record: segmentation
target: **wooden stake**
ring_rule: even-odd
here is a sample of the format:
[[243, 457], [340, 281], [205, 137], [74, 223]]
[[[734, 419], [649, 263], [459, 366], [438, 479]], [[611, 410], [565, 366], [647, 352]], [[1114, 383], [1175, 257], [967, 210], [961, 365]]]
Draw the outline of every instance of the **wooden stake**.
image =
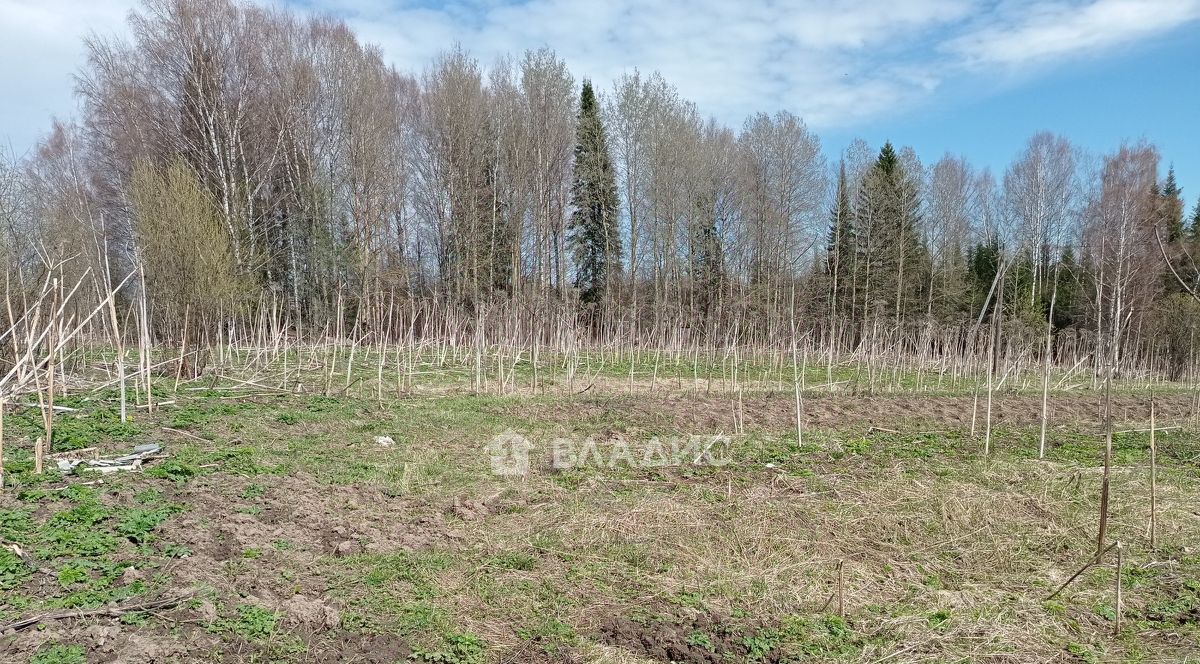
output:
[[845, 614], [844, 595], [844, 560], [840, 560], [837, 567], [838, 579], [837, 595], [838, 599], [838, 616], [843, 618]]
[[4, 441], [4, 411], [5, 403], [3, 398], [0, 398], [0, 490], [2, 490], [4, 485], [4, 465], [3, 461]]
[[[185, 315], [182, 334], [182, 339], [179, 358], [177, 364], [177, 369], [173, 389], [173, 394], [177, 393], [185, 362], [188, 337], [188, 333], [190, 313], [190, 304], [185, 306]], [[286, 368], [286, 354], [285, 356], [284, 374], [286, 382], [287, 369]]]
[[1100, 562], [1104, 555], [1110, 550], [1116, 547], [1116, 543], [1114, 543], [1094, 556], [1094, 557], [1081, 567], [1057, 589], [1044, 600], [1047, 601], [1052, 600], [1057, 596], [1069, 585], [1084, 572]]
[[1106, 541], [1110, 493], [1113, 429], [1111, 407], [1111, 389], [1113, 365], [1110, 361], [1106, 377], [1103, 405], [1105, 428], [1105, 443], [1103, 471], [1100, 502], [1100, 515], [1097, 545], [1097, 553], [1103, 552], [1105, 540]]
[[1156, 510], [1156, 492], [1157, 474], [1156, 451], [1155, 418], [1155, 400], [1151, 393], [1150, 412], [1150, 462], [1151, 466], [1150, 485], [1150, 515], [1149, 538], [1151, 550], [1156, 547], [1156, 529], [1157, 525]]
[[36, 474], [42, 474], [42, 458], [47, 452], [51, 451], [54, 411], [55, 379], [55, 370], [54, 366], [57, 324], [56, 320], [58, 305], [58, 281], [54, 278], [52, 286], [54, 293], [52, 301], [49, 339], [48, 343], [47, 370], [48, 377], [47, 398], [43, 414], [45, 431], [45, 445], [39, 445], [36, 451]]
[[790, 313], [791, 333], [792, 368], [795, 403], [795, 421], [798, 447], [803, 445], [803, 409], [797, 347], [797, 331], [795, 317], [795, 288], [793, 283], [791, 297], [791, 309]]
[[1115, 593], [1115, 608], [1114, 637], [1119, 637], [1121, 631], [1122, 615], [1122, 551], [1122, 547], [1119, 541], [1116, 544], [1116, 570]]
[[1057, 295], [1060, 261], [1056, 261], [1053, 279], [1054, 279], [1046, 329], [1046, 340], [1044, 350], [1042, 384], [1042, 401], [1039, 446], [1039, 459], [1044, 458], [1046, 449], [1046, 438], [1049, 415], [1048, 410], [1048, 399], [1050, 368], [1053, 351], [1052, 341], [1053, 319]]

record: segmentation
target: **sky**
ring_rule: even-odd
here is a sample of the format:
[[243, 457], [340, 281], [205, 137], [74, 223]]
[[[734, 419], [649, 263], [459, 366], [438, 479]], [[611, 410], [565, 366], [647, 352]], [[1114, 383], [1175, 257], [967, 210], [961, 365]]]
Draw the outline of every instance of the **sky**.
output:
[[[576, 77], [590, 77], [603, 91], [622, 72], [657, 70], [702, 112], [736, 128], [754, 111], [788, 110], [804, 119], [819, 135], [831, 160], [856, 136], [877, 147], [885, 140], [914, 147], [927, 164], [949, 152], [1001, 174], [1032, 133], [1049, 129], [1096, 153], [1112, 151], [1124, 140], [1146, 139], [1158, 145], [1166, 164], [1174, 165], [1190, 209], [1200, 195], [1200, 0], [620, 0], [274, 0], [299, 12], [330, 14], [346, 19], [364, 41], [379, 44], [397, 68], [418, 73], [439, 53], [459, 43], [486, 65], [501, 55], [549, 46], [565, 59]], [[18, 154], [26, 153], [49, 126], [51, 117], [71, 118], [75, 113], [72, 76], [84, 61], [82, 38], [90, 33], [124, 34], [124, 16], [137, 5], [133, 0], [0, 0], [0, 142]]]

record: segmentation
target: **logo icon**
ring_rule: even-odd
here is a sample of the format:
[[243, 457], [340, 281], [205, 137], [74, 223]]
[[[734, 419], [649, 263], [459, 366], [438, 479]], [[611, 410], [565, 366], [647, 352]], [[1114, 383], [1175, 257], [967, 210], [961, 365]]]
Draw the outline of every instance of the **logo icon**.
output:
[[497, 475], [507, 477], [513, 477], [526, 476], [529, 471], [529, 451], [533, 448], [533, 444], [522, 435], [511, 430], [507, 430], [495, 437], [487, 443], [486, 449], [490, 457], [491, 470]]

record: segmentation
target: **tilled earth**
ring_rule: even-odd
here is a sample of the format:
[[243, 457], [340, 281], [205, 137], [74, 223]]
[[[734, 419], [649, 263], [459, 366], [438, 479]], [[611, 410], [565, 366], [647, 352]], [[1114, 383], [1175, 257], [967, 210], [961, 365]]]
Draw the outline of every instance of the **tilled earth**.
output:
[[[985, 416], [983, 397], [810, 395], [805, 402], [806, 426], [839, 435], [838, 449], [800, 452], [785, 443], [796, 423], [792, 394], [599, 394], [570, 399], [397, 401], [381, 411], [349, 398], [308, 404], [301, 395], [232, 408], [201, 406], [191, 430], [226, 442], [173, 442], [170, 458], [153, 462], [144, 473], [34, 480], [27, 475], [0, 496], [0, 622], [57, 614], [0, 635], [0, 661], [69, 664], [76, 662], [615, 662], [742, 662], [974, 660], [1118, 661], [1153, 650], [1173, 661], [1199, 653], [1200, 586], [1188, 580], [1199, 564], [1194, 537], [1200, 530], [1194, 500], [1200, 479], [1193, 455], [1171, 457], [1160, 480], [1161, 538], [1157, 552], [1142, 546], [1146, 525], [1142, 466], [1118, 468], [1112, 530], [1133, 544], [1126, 602], [1131, 632], [1111, 641], [1110, 575], [1101, 568], [1081, 577], [1077, 599], [1047, 604], [1043, 598], [1090, 555], [1098, 467], [1088, 464], [942, 457], [945, 443], [929, 431], [962, 431]], [[562, 471], [536, 464], [530, 477], [506, 479], [491, 475], [480, 442], [517, 422], [535, 423], [542, 432], [635, 437], [640, 433], [732, 431], [735, 409], [745, 429], [764, 438], [754, 460], [729, 467]], [[1095, 432], [1103, 420], [1096, 394], [1054, 394], [1052, 423], [1063, 430]], [[994, 425], [1016, 429], [1040, 423], [1041, 397], [1003, 394], [993, 402]], [[1167, 395], [1155, 399], [1159, 425], [1187, 424], [1194, 414], [1190, 395]], [[1111, 407], [1119, 426], [1141, 425], [1149, 415], [1149, 398], [1118, 396]], [[846, 564], [847, 612], [837, 613], [831, 574]], [[159, 439], [158, 424], [180, 426], [168, 408], [139, 435]], [[417, 408], [435, 409], [437, 428], [410, 425]], [[177, 598], [167, 609], [135, 610], [138, 603]], [[382, 431], [397, 435], [394, 449], [370, 442]], [[1126, 445], [1129, 463], [1142, 464], [1141, 449]], [[878, 438], [877, 429], [923, 434]]]

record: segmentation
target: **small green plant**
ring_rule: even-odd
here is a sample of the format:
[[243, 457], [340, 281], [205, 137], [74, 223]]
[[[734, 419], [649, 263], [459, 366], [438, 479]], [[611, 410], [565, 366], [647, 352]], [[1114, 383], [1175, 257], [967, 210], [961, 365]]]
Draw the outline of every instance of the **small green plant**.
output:
[[149, 614], [142, 612], [132, 612], [124, 614], [120, 617], [120, 622], [123, 624], [137, 626], [146, 625], [149, 621]]
[[686, 640], [687, 644], [703, 648], [710, 652], [715, 652], [715, 647], [711, 638], [707, 633], [700, 631], [694, 631], [689, 634]]
[[951, 612], [946, 609], [940, 609], [928, 615], [927, 619], [930, 626], [936, 629], [940, 629], [944, 627], [945, 623], [950, 620]]
[[578, 637], [573, 627], [556, 618], [548, 617], [543, 617], [535, 627], [518, 629], [517, 634], [520, 638], [540, 643], [544, 652], [551, 654], [559, 652], [561, 646], [578, 643]]
[[69, 587], [77, 583], [82, 583], [90, 580], [90, 576], [86, 568], [78, 565], [68, 565], [60, 569], [57, 575], [58, 582], [65, 588]]
[[232, 619], [218, 620], [214, 626], [216, 631], [223, 631], [230, 632], [248, 640], [262, 640], [271, 636], [275, 631], [278, 621], [277, 614], [264, 608], [248, 604], [243, 604], [236, 607], [237, 617]]
[[872, 441], [865, 438], [859, 438], [861, 439], [851, 440], [846, 442], [843, 447], [845, 453], [860, 456], [866, 454], [872, 448]]
[[1098, 655], [1092, 650], [1086, 646], [1081, 644], [1071, 642], [1064, 647], [1066, 651], [1080, 660], [1088, 664], [1096, 664], [1100, 661]]
[[41, 647], [29, 660], [30, 664], [86, 664], [86, 659], [82, 646], [61, 644], [56, 644]]
[[117, 549], [118, 540], [108, 533], [86, 525], [67, 525], [50, 523], [43, 530], [43, 546], [37, 550], [37, 555], [42, 558], [75, 557], [91, 557], [105, 554]]
[[488, 564], [503, 569], [523, 571], [527, 571], [531, 570], [535, 567], [536, 561], [534, 557], [523, 552], [507, 551], [498, 554], [487, 560]]
[[759, 662], [764, 661], [769, 654], [775, 649], [778, 644], [777, 636], [770, 630], [764, 630], [764, 631], [743, 637], [743, 646], [747, 649], [746, 662]]
[[670, 601], [680, 606], [692, 608], [697, 608], [701, 607], [703, 600], [703, 595], [699, 592], [680, 591], [674, 596], [670, 598]]
[[116, 528], [117, 532], [134, 544], [145, 544], [153, 539], [151, 532], [174, 513], [177, 509], [172, 506], [161, 506], [153, 508], [137, 508], [128, 510], [119, 521]]
[[134, 496], [134, 500], [140, 504], [151, 505], [162, 503], [164, 499], [162, 492], [156, 488], [149, 488], [139, 492]]
[[260, 484], [249, 484], [240, 494], [242, 499], [255, 499], [263, 496], [266, 492], [266, 487]]
[[279, 414], [276, 418], [277, 421], [283, 424], [289, 425], [293, 425], [300, 421], [300, 417], [296, 414], [288, 412], [284, 412]]
[[199, 469], [192, 465], [172, 459], [168, 459], [148, 470], [145, 474], [151, 477], [169, 479], [178, 483], [183, 483], [195, 476], [199, 473]]
[[834, 615], [826, 615], [818, 620], [805, 616], [785, 616], [777, 633], [780, 650], [799, 661], [805, 661], [815, 658], [834, 658], [843, 659], [853, 655], [861, 650], [862, 642], [854, 633], [844, 618]]
[[30, 518], [32, 509], [20, 509], [16, 510], [0, 510], [0, 537], [12, 541], [23, 542], [28, 534], [32, 531], [34, 527]]
[[0, 590], [7, 590], [18, 587], [31, 575], [31, 571], [22, 559], [13, 553], [6, 547], [0, 547]]
[[163, 555], [170, 558], [185, 558], [191, 555], [194, 552], [189, 548], [185, 546], [177, 544], [170, 544], [163, 548]]
[[440, 664], [483, 664], [485, 651], [483, 644], [478, 638], [469, 634], [453, 633], [444, 637], [443, 646], [437, 650], [429, 650], [417, 649], [412, 652], [409, 659], [421, 662]]
[[445, 615], [439, 609], [425, 601], [407, 602], [399, 608], [399, 631], [404, 634], [416, 634], [434, 629], [438, 625], [445, 620]]

